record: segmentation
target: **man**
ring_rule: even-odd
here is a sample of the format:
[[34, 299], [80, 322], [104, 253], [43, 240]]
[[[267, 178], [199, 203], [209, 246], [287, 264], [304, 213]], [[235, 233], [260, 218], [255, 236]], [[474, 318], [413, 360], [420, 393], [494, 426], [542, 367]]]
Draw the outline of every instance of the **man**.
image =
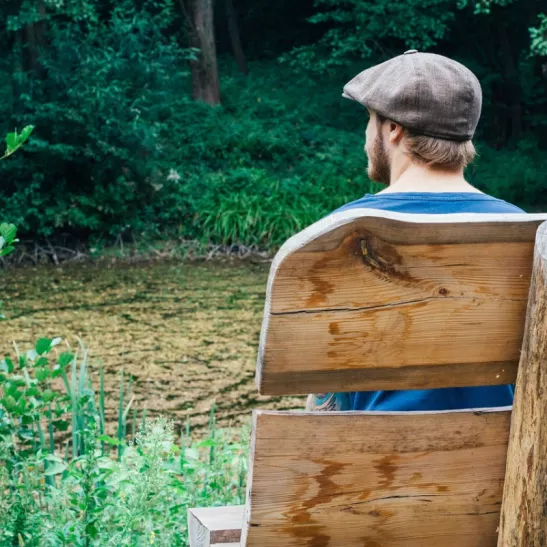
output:
[[[482, 100], [481, 86], [473, 73], [461, 64], [442, 56], [410, 50], [404, 54], [366, 70], [346, 84], [343, 95], [364, 105], [370, 116], [366, 132], [366, 150], [369, 179], [388, 185], [386, 189], [375, 195], [367, 195], [340, 208], [337, 212], [355, 208], [368, 208], [420, 214], [475, 213], [523, 213], [521, 209], [479, 191], [464, 179], [464, 169], [476, 155], [472, 140], [480, 115]], [[426, 390], [332, 393], [308, 396], [307, 410], [391, 410], [395, 411], [444, 410], [512, 405], [513, 386], [490, 386]]]

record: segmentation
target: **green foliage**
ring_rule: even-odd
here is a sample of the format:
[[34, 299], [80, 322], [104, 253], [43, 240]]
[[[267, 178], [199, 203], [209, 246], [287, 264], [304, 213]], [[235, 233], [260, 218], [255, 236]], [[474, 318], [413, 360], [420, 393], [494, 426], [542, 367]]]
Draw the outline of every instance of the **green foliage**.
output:
[[0, 161], [4, 159], [11, 155], [21, 148], [23, 144], [27, 141], [31, 134], [34, 128], [33, 126], [26, 126], [20, 134], [17, 133], [17, 131], [10, 133], [6, 136], [6, 150], [4, 155], [0, 157]]
[[495, 150], [486, 146], [478, 146], [480, 156], [475, 165], [470, 167], [468, 173], [469, 180], [479, 188], [484, 191], [495, 196], [520, 205], [530, 212], [543, 212], [547, 204], [547, 200], [545, 178], [543, 174], [547, 171], [547, 156], [534, 140], [528, 139], [522, 139], [514, 150]]
[[531, 41], [531, 47], [532, 53], [538, 56], [547, 56], [547, 14], [540, 14], [538, 17], [540, 22], [539, 26], [530, 29]]
[[[99, 371], [99, 396], [95, 395], [88, 368], [88, 354], [81, 341], [79, 352], [59, 351], [62, 339], [40, 338], [34, 347], [22, 354], [15, 344], [16, 357], [6, 356], [0, 363], [0, 523], [0, 547], [23, 545], [30, 547], [58, 546], [89, 547], [158, 545], [168, 547], [187, 546], [187, 511], [189, 507], [240, 503], [244, 501], [248, 444], [244, 432], [238, 431], [238, 439], [228, 430], [217, 430], [212, 409], [208, 437], [198, 442], [191, 442], [189, 425], [177, 444], [172, 423], [162, 418], [147, 421], [144, 412], [137, 432], [137, 411], [133, 413], [131, 428], [133, 439], [128, 443], [128, 415], [133, 399], [126, 404], [124, 397], [131, 385], [124, 389], [123, 371], [121, 375], [117, 439], [106, 433], [104, 379], [102, 366]], [[0, 230], [8, 243], [14, 241], [15, 227], [2, 223]]]
[[[185, 61], [191, 54], [176, 43], [177, 35], [166, 36], [162, 30], [174, 23], [174, 3], [167, 0], [151, 0], [137, 3], [131, 0], [118, 1], [114, 8], [104, 13], [104, 3], [98, 0], [87, 0], [81, 12], [74, 2], [48, 3], [46, 15], [48, 47], [37, 51], [38, 61], [27, 70], [13, 73], [20, 93], [11, 100], [14, 105], [12, 123], [31, 118], [39, 129], [27, 150], [27, 154], [0, 168], [1, 177], [8, 182], [4, 188], [3, 212], [24, 232], [46, 236], [62, 229], [90, 232], [96, 230], [117, 235], [130, 225], [135, 229], [150, 227], [143, 207], [154, 199], [156, 173], [168, 127], [166, 123], [177, 99], [186, 83]], [[25, 52], [15, 49], [12, 54], [14, 67], [28, 62]], [[14, 32], [18, 29], [15, 15], [10, 21], [9, 28]], [[32, 9], [25, 2], [21, 10]]]
[[[66, 233], [96, 249], [115, 241], [172, 238], [210, 243], [275, 248], [292, 233], [348, 202], [376, 189], [366, 177], [363, 144], [365, 121], [358, 106], [340, 98], [342, 84], [363, 68], [409, 48], [428, 49], [460, 59], [478, 74], [484, 89], [483, 117], [477, 137], [482, 156], [470, 173], [480, 188], [524, 207], [538, 209], [545, 205], [544, 150], [547, 142], [546, 83], [543, 66], [545, 18], [536, 19], [538, 0], [428, 0], [396, 1], [320, 0], [297, 3], [238, 2], [243, 27], [249, 35], [255, 21], [264, 22], [263, 9], [277, 22], [296, 16], [282, 33], [263, 27], [265, 50], [257, 50], [261, 59], [249, 62], [250, 76], [241, 77], [224, 54], [220, 61], [223, 106], [213, 108], [192, 100], [188, 60], [195, 54], [186, 47], [185, 18], [173, 0], [122, 0], [113, 4], [98, 0], [50, 0], [39, 2], [9, 0], [0, 7], [8, 27], [0, 42], [7, 53], [0, 64], [0, 115], [7, 127], [22, 127], [30, 120], [38, 127], [23, 153], [1, 164], [0, 217], [18, 226], [20, 237], [44, 238]], [[219, 19], [219, 50], [228, 41]], [[530, 184], [519, 191], [523, 175]], [[291, 53], [287, 51], [292, 43], [300, 45]], [[31, 41], [29, 25], [36, 31]], [[270, 60], [281, 57], [285, 64]]]
[[[172, 423], [162, 418], [142, 421], [132, 440], [127, 442], [127, 412], [119, 418], [118, 429], [122, 434], [117, 438], [108, 437], [104, 428], [104, 388], [101, 380], [99, 398], [95, 395], [90, 380], [85, 348], [80, 347], [80, 355], [57, 351], [61, 339], [39, 339], [34, 348], [14, 358], [6, 357], [0, 364], [0, 536], [0, 547], [18, 544], [28, 546], [137, 546], [142, 545], [187, 546], [186, 511], [190, 506], [243, 503], [246, 469], [246, 438], [235, 439], [229, 431], [216, 429], [212, 412], [208, 437], [198, 442], [191, 442], [188, 427], [180, 443], [176, 442]], [[136, 431], [137, 416], [134, 412], [132, 430]], [[122, 388], [119, 405], [125, 407]]]
[[519, 0], [459, 0], [458, 7], [462, 8], [470, 6], [474, 9], [474, 13], [478, 15], [488, 15], [491, 13], [493, 6], [507, 6], [514, 3]]
[[[391, 41], [390, 50], [415, 48], [425, 50], [437, 45], [446, 35], [455, 16], [456, 4], [453, 0], [379, 0], [372, 2], [363, 2], [359, 0], [315, 0], [315, 6], [320, 11], [308, 19], [312, 24], [328, 24], [330, 28], [325, 33], [319, 43], [297, 48], [292, 54], [297, 63], [309, 69], [324, 70], [333, 66], [346, 65], [349, 58], [369, 57], [377, 52], [379, 44], [386, 40]], [[283, 60], [291, 59], [285, 56]]]
[[14, 244], [19, 241], [16, 238], [17, 228], [12, 224], [2, 223], [0, 226], [0, 257], [5, 256], [10, 253], [14, 250]]

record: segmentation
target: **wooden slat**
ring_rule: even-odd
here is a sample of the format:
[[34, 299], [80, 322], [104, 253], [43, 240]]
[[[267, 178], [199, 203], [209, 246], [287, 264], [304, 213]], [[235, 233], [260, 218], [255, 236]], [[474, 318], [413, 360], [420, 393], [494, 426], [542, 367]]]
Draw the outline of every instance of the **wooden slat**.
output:
[[318, 392], [387, 389], [411, 389], [512, 383], [515, 379], [523, 331], [536, 230], [544, 215], [405, 215], [365, 210], [359, 213], [334, 215], [290, 239], [276, 257], [270, 275], [257, 369], [257, 383], [261, 393], [272, 395]]
[[221, 547], [228, 544], [232, 547], [238, 547], [241, 535], [241, 531], [243, 520], [244, 506], [225, 506], [223, 507], [197, 508], [189, 509], [188, 514], [189, 542], [189, 547]]
[[529, 302], [524, 341], [518, 374], [507, 461], [507, 467], [498, 547], [542, 547], [547, 545], [547, 376], [546, 372], [547, 358], [547, 222], [538, 231], [534, 264], [534, 270]]
[[241, 544], [247, 547], [336, 547], [490, 547], [496, 545], [509, 427], [510, 409], [478, 412], [408, 413], [335, 413], [255, 412], [246, 524], [244, 528]]

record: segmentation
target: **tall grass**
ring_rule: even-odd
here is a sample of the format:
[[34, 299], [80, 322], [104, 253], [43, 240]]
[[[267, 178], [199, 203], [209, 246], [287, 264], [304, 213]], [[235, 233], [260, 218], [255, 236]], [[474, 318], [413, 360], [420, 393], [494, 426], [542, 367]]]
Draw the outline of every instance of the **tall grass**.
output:
[[243, 503], [247, 464], [246, 431], [217, 429], [213, 407], [208, 432], [201, 441], [192, 441], [189, 422], [176, 436], [174, 423], [163, 418], [148, 420], [144, 411], [139, 415], [133, 408], [132, 419], [128, 420], [132, 406], [131, 378], [126, 383], [121, 373], [115, 437], [106, 433], [104, 374], [101, 367], [98, 371], [99, 392], [93, 390], [86, 348], [81, 342], [77, 352], [59, 352], [60, 339], [41, 339], [32, 350], [22, 353], [17, 350], [15, 360], [7, 357], [0, 363], [0, 493], [0, 546], [69, 546], [149, 545], [182, 546], [187, 544], [186, 512], [189, 506]]

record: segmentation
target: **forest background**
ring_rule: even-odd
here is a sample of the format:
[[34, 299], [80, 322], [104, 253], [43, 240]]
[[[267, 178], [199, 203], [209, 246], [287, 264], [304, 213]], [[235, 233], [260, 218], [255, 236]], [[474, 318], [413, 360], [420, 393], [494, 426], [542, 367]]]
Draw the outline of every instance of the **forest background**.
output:
[[366, 176], [363, 145], [366, 116], [361, 106], [341, 98], [342, 85], [362, 69], [413, 48], [444, 54], [461, 61], [478, 75], [484, 91], [483, 115], [477, 138], [480, 156], [466, 176], [482, 190], [534, 211], [547, 207], [547, 0], [538, 0], [158, 0], [3, 0], [0, 4], [0, 135], [32, 123], [36, 128], [25, 150], [0, 165], [0, 218], [17, 226], [19, 237], [99, 248], [116, 242], [173, 239], [274, 248], [289, 236], [344, 203], [375, 189]]

